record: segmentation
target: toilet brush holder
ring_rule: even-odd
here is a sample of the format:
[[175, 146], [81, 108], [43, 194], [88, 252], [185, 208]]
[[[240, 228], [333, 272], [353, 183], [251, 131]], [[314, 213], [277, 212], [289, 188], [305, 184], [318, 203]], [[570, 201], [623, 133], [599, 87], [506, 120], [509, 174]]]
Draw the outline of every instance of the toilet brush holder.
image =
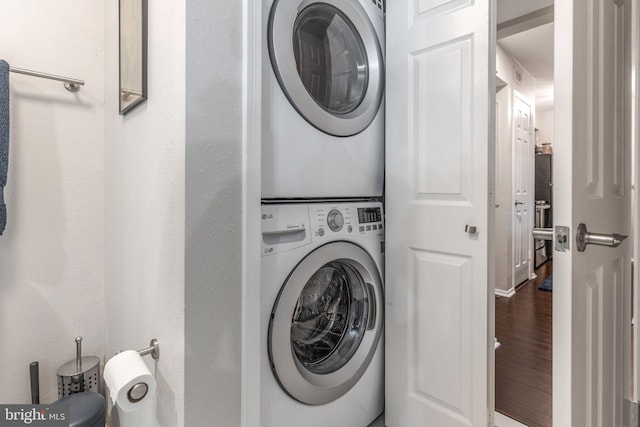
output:
[[76, 358], [66, 363], [59, 368], [57, 372], [58, 384], [58, 397], [61, 398], [69, 396], [76, 393], [85, 392], [99, 392], [100, 378], [100, 361], [98, 357], [94, 356], [82, 356], [82, 350], [81, 345], [82, 341], [82, 337], [75, 337], [76, 347]]

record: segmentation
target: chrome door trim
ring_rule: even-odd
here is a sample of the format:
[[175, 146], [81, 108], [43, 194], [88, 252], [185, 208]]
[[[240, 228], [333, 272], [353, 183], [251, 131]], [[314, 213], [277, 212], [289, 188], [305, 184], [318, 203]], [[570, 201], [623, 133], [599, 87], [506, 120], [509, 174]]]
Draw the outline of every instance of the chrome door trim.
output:
[[[307, 0], [301, 1], [275, 0], [271, 8], [268, 23], [268, 48], [272, 67], [281, 88], [291, 104], [305, 120], [318, 129], [328, 134], [341, 137], [352, 136], [365, 130], [377, 115], [381, 103], [384, 87], [384, 60], [377, 34], [364, 8], [357, 1], [341, 0]], [[340, 10], [348, 17], [360, 36], [365, 48], [369, 70], [368, 84], [365, 95], [359, 106], [349, 113], [341, 115], [333, 115], [322, 108], [308, 93], [297, 73], [292, 40], [295, 20], [301, 11], [314, 3], [326, 3]]]
[[[296, 400], [311, 405], [319, 405], [328, 403], [344, 395], [355, 385], [365, 372], [375, 353], [382, 333], [384, 298], [381, 276], [375, 263], [369, 254], [362, 248], [354, 243], [339, 241], [321, 246], [306, 256], [293, 270], [281, 288], [272, 310], [268, 334], [268, 349], [270, 362], [273, 373], [283, 390]], [[320, 375], [310, 372], [298, 361], [291, 344], [291, 334], [292, 318], [299, 296], [309, 280], [317, 270], [331, 261], [339, 261], [349, 264], [358, 271], [366, 285], [370, 284], [376, 294], [374, 303], [376, 312], [375, 323], [371, 329], [367, 329], [357, 350], [348, 362], [341, 368], [334, 372]]]

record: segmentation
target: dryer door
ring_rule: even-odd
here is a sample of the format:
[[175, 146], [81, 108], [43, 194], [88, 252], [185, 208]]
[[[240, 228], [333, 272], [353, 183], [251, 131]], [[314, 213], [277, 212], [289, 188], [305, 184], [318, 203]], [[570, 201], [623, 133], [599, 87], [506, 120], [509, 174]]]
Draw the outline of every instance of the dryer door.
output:
[[337, 136], [351, 136], [363, 131], [374, 119], [381, 103], [384, 81], [382, 52], [375, 30], [365, 10], [354, 0], [293, 1], [275, 0], [271, 9], [268, 26], [269, 53], [274, 72], [283, 91], [293, 106], [309, 123], [325, 133]]
[[383, 312], [383, 292], [381, 278], [374, 262], [364, 249], [354, 244], [345, 242], [333, 242], [318, 248], [300, 262], [283, 285], [273, 308], [269, 328], [268, 351], [273, 372], [284, 391], [303, 403], [317, 405], [328, 403], [347, 393], [357, 382], [365, 372], [378, 346], [382, 330]]

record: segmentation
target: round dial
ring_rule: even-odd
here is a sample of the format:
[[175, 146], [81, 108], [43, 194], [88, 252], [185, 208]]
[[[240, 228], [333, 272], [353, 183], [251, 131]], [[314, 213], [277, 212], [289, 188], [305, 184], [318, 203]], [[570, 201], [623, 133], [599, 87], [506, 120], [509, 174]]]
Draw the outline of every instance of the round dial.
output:
[[336, 232], [341, 230], [344, 224], [344, 218], [340, 211], [336, 209], [329, 211], [327, 218], [327, 223], [329, 227], [332, 231]]

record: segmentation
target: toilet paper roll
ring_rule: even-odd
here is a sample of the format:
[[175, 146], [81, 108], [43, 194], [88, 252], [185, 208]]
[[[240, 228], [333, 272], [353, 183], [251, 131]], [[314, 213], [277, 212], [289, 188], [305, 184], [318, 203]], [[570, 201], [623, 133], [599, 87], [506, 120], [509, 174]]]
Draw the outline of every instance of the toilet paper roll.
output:
[[109, 390], [109, 394], [113, 404], [118, 406], [122, 411], [130, 412], [139, 410], [151, 404], [155, 398], [156, 386], [156, 381], [137, 351], [129, 350], [120, 353], [111, 358], [105, 365], [104, 374], [105, 383]]

